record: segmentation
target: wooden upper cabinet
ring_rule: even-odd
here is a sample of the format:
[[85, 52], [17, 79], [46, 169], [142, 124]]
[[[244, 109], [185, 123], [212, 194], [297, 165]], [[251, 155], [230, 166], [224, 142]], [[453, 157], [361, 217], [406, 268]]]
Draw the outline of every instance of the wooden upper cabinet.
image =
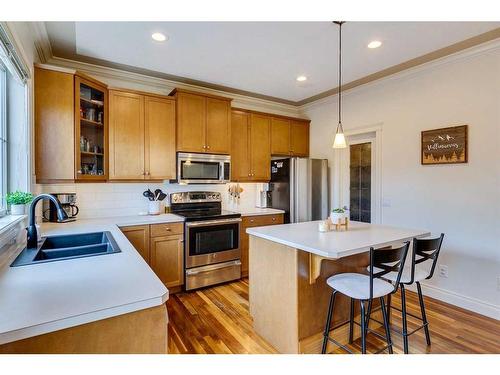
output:
[[268, 181], [270, 178], [270, 166], [271, 156], [270, 145], [271, 147], [270, 131], [271, 119], [267, 116], [252, 113], [250, 116], [250, 130], [249, 141], [251, 172], [250, 171], [252, 181]]
[[145, 110], [145, 167], [146, 179], [174, 179], [176, 174], [175, 165], [176, 160], [175, 113], [175, 100], [171, 98], [164, 98], [145, 96], [144, 106]]
[[200, 94], [177, 89], [173, 92], [177, 100], [177, 151], [188, 152], [223, 154], [229, 154], [231, 145], [230, 143], [231, 99]]
[[286, 119], [276, 118], [272, 118], [271, 123], [271, 155], [290, 155], [290, 120]]
[[108, 92], [107, 87], [94, 79], [78, 72], [75, 76], [75, 90], [74, 94], [75, 102], [75, 126], [74, 130], [75, 138], [75, 177], [77, 181], [106, 181], [108, 178], [108, 157], [109, 153], [108, 144]]
[[206, 151], [210, 153], [225, 154], [229, 154], [231, 146], [231, 116], [230, 101], [218, 99], [208, 97], [206, 100], [206, 109], [207, 113], [206, 118]]
[[175, 178], [175, 141], [176, 137], [175, 118], [175, 99], [171, 97], [144, 93], [135, 91], [109, 90], [110, 121], [109, 135], [110, 141], [110, 180], [162, 180]]
[[250, 115], [248, 113], [241, 111], [232, 111], [231, 126], [232, 127], [231, 134], [231, 179], [235, 181], [246, 181], [250, 180], [249, 140], [249, 119]]
[[301, 156], [305, 157], [309, 156], [309, 121], [302, 121], [292, 120], [290, 123], [290, 152], [292, 156]]
[[109, 93], [109, 136], [110, 140], [109, 144], [110, 152], [109, 158], [110, 164], [110, 168], [109, 178], [117, 180], [140, 180], [145, 178], [144, 157], [145, 145], [144, 141], [145, 137], [144, 116], [144, 96], [129, 92], [110, 90]]
[[37, 183], [62, 182], [73, 181], [75, 177], [74, 114], [74, 78], [73, 74], [49, 70], [35, 67], [34, 79], [35, 113], [35, 171]]
[[181, 92], [176, 93], [177, 101], [177, 150], [187, 152], [205, 152], [206, 109], [206, 99], [204, 96]]
[[278, 118], [273, 117], [271, 123], [271, 155], [288, 156], [296, 156], [305, 157], [309, 156], [309, 121], [292, 119]]

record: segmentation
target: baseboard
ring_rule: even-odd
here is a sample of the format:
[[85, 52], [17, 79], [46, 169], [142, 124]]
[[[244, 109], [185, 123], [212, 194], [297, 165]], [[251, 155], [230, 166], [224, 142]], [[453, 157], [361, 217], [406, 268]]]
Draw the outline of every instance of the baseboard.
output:
[[[422, 284], [423, 294], [436, 299], [459, 307], [497, 320], [500, 320], [500, 307], [477, 299], [466, 296], [433, 286]], [[416, 292], [416, 288], [413, 284], [409, 289]]]

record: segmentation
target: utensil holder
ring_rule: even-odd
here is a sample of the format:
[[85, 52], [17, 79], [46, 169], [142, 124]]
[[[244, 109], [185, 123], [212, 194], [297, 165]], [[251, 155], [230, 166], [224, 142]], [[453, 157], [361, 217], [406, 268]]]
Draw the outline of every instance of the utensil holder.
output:
[[151, 201], [149, 202], [148, 213], [150, 215], [159, 215], [161, 212], [161, 201]]

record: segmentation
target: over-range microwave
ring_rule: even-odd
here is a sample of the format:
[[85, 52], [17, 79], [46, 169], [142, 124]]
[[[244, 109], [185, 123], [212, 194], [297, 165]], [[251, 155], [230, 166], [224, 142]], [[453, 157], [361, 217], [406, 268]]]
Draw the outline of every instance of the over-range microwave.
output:
[[177, 182], [183, 184], [209, 184], [213, 183], [217, 184], [230, 182], [230, 155], [201, 154], [195, 153], [185, 153], [179, 152], [177, 155]]

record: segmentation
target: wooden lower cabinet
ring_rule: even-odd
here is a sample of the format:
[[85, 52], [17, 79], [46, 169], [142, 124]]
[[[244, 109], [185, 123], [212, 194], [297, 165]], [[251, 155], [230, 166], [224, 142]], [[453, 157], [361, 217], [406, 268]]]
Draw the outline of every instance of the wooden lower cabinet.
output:
[[273, 215], [248, 216], [242, 217], [242, 221], [240, 237], [241, 263], [241, 273], [242, 277], [247, 277], [249, 274], [249, 236], [246, 232], [247, 228], [272, 225], [283, 224], [284, 220], [284, 214], [275, 214]]
[[0, 345], [0, 354], [166, 354], [168, 350], [168, 318], [166, 304], [104, 319], [40, 335]]
[[150, 255], [151, 256], [150, 263], [152, 269], [164, 284], [168, 287], [174, 287], [183, 285], [184, 281], [184, 267], [183, 260], [184, 256], [183, 241], [183, 235], [173, 235], [175, 236], [155, 237], [151, 238]]
[[150, 225], [142, 225], [140, 226], [133, 226], [121, 228], [122, 231], [130, 242], [149, 265], [150, 259]]
[[155, 273], [168, 288], [173, 288], [169, 291], [172, 293], [180, 290], [184, 282], [184, 253], [183, 230], [183, 223], [169, 223], [167, 224], [161, 224], [145, 225], [122, 227], [122, 231], [135, 248], [150, 266]]

